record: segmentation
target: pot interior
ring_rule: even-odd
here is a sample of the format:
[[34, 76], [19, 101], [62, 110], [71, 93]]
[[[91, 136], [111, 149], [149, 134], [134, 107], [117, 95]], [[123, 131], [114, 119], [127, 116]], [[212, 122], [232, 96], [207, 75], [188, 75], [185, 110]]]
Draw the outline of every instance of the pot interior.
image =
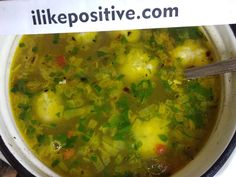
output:
[[[225, 74], [221, 80], [221, 103], [217, 121], [209, 138], [203, 149], [198, 154], [189, 164], [175, 174], [174, 176], [188, 177], [191, 176], [200, 176], [210, 168], [223, 152], [226, 147], [235, 133], [236, 121], [234, 117], [236, 115], [236, 111], [234, 108], [236, 104], [236, 74]], [[10, 68], [15, 51], [21, 37], [6, 36], [2, 39], [3, 43], [0, 47], [5, 52], [0, 55], [4, 59], [0, 61], [2, 67], [0, 77], [1, 86], [0, 91], [1, 89], [0, 97], [4, 98], [0, 105], [1, 109], [0, 113], [1, 135], [4, 141], [11, 152], [23, 166], [36, 176], [58, 176], [57, 174], [47, 167], [40, 161], [34, 155], [29, 149], [25, 143], [18, 130], [11, 110], [8, 91], [9, 82]], [[204, 27], [204, 31], [214, 45], [216, 52], [220, 60], [228, 59], [236, 56], [236, 43], [233, 34], [228, 26], [213, 26], [211, 27]]]

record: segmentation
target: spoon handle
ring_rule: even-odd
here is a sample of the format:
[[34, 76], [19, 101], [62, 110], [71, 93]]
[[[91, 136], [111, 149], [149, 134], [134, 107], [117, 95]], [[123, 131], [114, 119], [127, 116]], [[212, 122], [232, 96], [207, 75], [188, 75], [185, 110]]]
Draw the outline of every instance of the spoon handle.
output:
[[228, 59], [230, 60], [225, 60], [221, 61], [211, 64], [205, 66], [199, 67], [190, 68], [185, 70], [185, 76], [187, 79], [191, 79], [208, 76], [222, 74], [229, 72], [236, 72], [236, 59]]

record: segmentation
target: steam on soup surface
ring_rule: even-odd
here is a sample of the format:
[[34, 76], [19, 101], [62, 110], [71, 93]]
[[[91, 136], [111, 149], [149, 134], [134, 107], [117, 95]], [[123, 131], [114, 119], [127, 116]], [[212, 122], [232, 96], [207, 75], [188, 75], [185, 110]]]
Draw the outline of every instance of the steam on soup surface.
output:
[[194, 158], [204, 144], [214, 124], [219, 100], [219, 78], [214, 77], [194, 80], [186, 80], [183, 75], [183, 70], [188, 67], [203, 65], [215, 61], [214, 53], [206, 38], [198, 28], [175, 28], [171, 29], [163, 29], [88, 33], [41, 35], [29, 35], [23, 36], [16, 51], [11, 68], [10, 87], [10, 96], [12, 109], [19, 129], [26, 142], [36, 156], [48, 166], [63, 176], [80, 177], [121, 177], [170, 176], [183, 167]]

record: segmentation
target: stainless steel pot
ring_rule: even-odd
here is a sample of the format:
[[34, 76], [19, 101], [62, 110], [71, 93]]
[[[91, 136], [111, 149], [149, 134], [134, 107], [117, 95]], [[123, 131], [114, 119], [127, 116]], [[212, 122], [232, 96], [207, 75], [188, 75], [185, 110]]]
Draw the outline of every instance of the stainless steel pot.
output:
[[[22, 176], [40, 176], [44, 177], [49, 176], [59, 176], [47, 167], [35, 157], [24, 142], [18, 131], [12, 115], [9, 100], [8, 90], [9, 70], [14, 53], [20, 37], [18, 36], [0, 36], [0, 99], [1, 97], [0, 106], [0, 121], [1, 149], [9, 162], [17, 169]], [[198, 154], [195, 159], [191, 161], [188, 165], [174, 175], [174, 177], [186, 177], [213, 176], [224, 163], [229, 155], [230, 155], [236, 144], [236, 138], [235, 134], [236, 126], [236, 73], [231, 74], [225, 74], [222, 78], [222, 95], [220, 109], [218, 116], [217, 122], [211, 134], [209, 139], [202, 150]], [[204, 31], [215, 46], [216, 50], [218, 53], [219, 58], [223, 60], [236, 57], [236, 39], [229, 25], [224, 26], [212, 26], [204, 27]]]

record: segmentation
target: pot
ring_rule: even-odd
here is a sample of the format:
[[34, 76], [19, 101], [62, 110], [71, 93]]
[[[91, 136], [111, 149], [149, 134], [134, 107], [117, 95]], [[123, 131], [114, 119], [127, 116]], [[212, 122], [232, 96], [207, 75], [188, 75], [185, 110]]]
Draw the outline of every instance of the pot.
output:
[[[19, 40], [21, 36], [0, 36], [0, 96], [1, 100], [0, 105], [0, 131], [1, 139], [0, 137], [1, 150], [6, 158], [17, 171], [23, 176], [40, 176], [44, 177], [49, 176], [57, 177], [58, 175], [39, 161], [29, 149], [20, 135], [13, 118], [9, 102], [8, 88], [9, 72], [13, 56]], [[235, 134], [236, 126], [236, 73], [229, 73], [222, 76], [222, 92], [221, 103], [217, 121], [209, 138], [206, 144], [194, 159], [186, 166], [175, 174], [174, 177], [185, 177], [213, 176], [223, 165], [233, 150], [236, 144], [236, 138]], [[236, 57], [236, 42], [234, 34], [229, 25], [223, 26], [212, 26], [204, 27], [204, 31], [214, 45], [220, 60], [221, 58], [223, 60]]]

